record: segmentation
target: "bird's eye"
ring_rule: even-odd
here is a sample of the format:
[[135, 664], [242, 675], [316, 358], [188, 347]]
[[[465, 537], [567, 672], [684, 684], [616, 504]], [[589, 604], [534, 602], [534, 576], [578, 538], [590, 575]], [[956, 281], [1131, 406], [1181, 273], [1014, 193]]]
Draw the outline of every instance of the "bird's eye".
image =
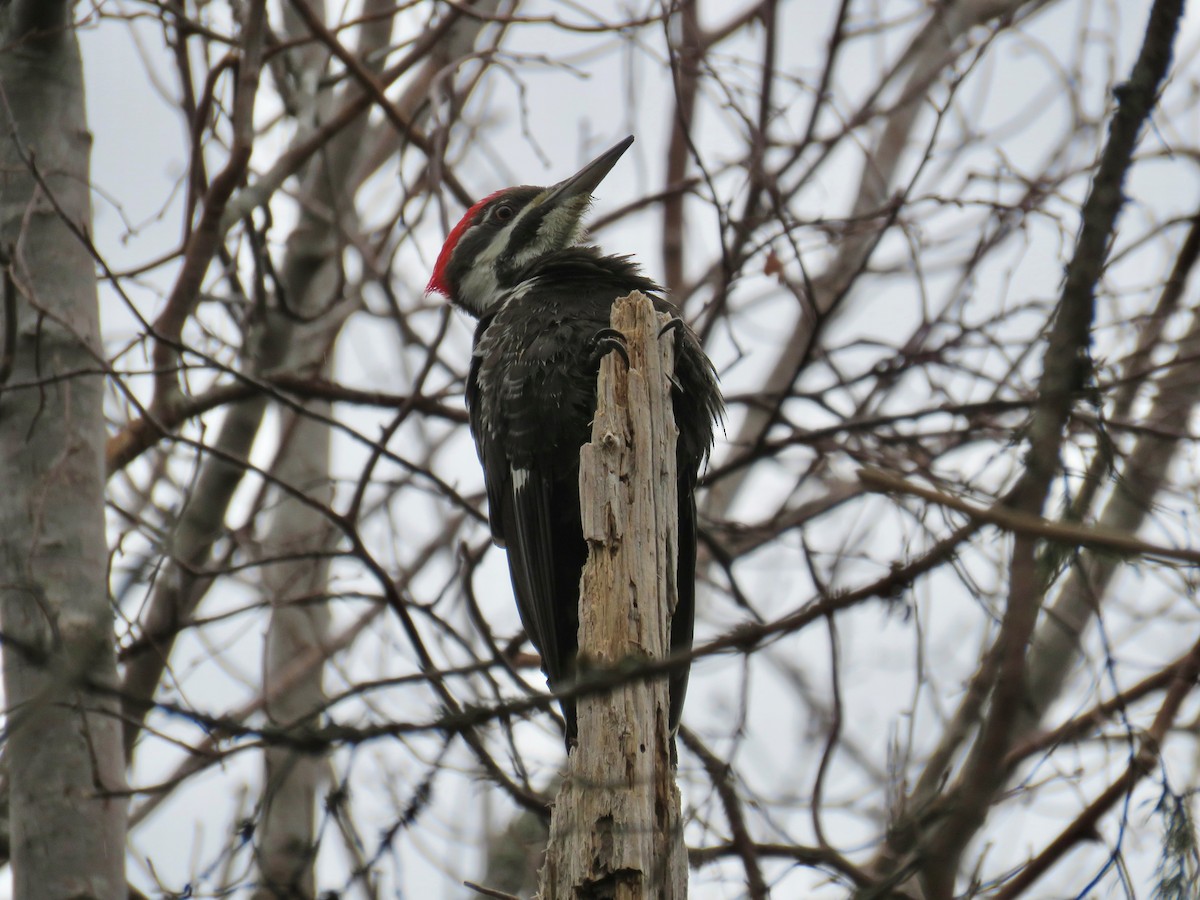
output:
[[502, 205], [494, 209], [493, 215], [497, 221], [505, 222], [513, 218], [514, 212], [511, 206], [506, 205]]

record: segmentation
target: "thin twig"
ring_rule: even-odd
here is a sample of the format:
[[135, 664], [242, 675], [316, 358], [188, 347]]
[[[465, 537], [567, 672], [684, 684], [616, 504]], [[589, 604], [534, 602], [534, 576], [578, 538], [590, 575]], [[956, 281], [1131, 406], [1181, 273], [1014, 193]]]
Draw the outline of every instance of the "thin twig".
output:
[[959, 511], [980, 522], [996, 525], [1015, 534], [1075, 546], [1080, 546], [1127, 555], [1134, 555], [1179, 561], [1200, 566], [1200, 551], [1162, 546], [1141, 540], [1124, 532], [1066, 522], [1051, 521], [1040, 516], [1023, 513], [1003, 504], [981, 507], [944, 492], [921, 486], [900, 477], [876, 468], [863, 468], [857, 475], [867, 489], [887, 493], [905, 493]]

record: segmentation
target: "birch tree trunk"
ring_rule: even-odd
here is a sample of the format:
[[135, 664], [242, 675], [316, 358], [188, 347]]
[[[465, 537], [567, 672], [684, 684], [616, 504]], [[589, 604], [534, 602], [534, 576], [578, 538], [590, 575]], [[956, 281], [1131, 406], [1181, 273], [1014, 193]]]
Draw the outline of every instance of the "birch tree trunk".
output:
[[[338, 537], [321, 508], [331, 508], [333, 494], [329, 471], [331, 403], [309, 399], [298, 412], [284, 411], [281, 447], [271, 471], [278, 480], [304, 493], [312, 503], [279, 490], [262, 549], [284, 561], [264, 566], [263, 585], [272, 608], [264, 659], [264, 700], [272, 724], [304, 730], [325, 704], [323, 667], [314, 667], [301, 678], [288, 677], [298, 654], [333, 650], [329, 609], [322, 595], [327, 592], [328, 560]], [[338, 294], [344, 286], [343, 254], [348, 236], [362, 232], [353, 200], [361, 171], [371, 172], [381, 160], [366, 163], [369, 125], [365, 115], [348, 124], [304, 172], [300, 221], [289, 237], [283, 271], [288, 293], [297, 310], [273, 315], [269, 322], [286, 346], [281, 367], [285, 371], [330, 378], [332, 350], [342, 325], [355, 303]], [[279, 746], [266, 749], [262, 823], [257, 834], [257, 853], [262, 882], [256, 898], [314, 897], [318, 800], [327, 762], [323, 756]], [[391, 0], [367, 0], [356, 53], [366, 73], [378, 77], [392, 32]], [[457, 57], [469, 51], [482, 26], [482, 20], [465, 18], [455, 26], [416, 80], [424, 83], [447, 64], [447, 49]], [[311, 0], [284, 6], [288, 35], [299, 41], [307, 37], [323, 38], [324, 4]], [[302, 80], [315, 85], [324, 77], [329, 49], [318, 41], [292, 59], [292, 70], [304, 73]], [[333, 116], [333, 93], [325, 90], [303, 98], [302, 126], [313, 131]], [[406, 91], [395, 106], [408, 121], [415, 119], [426, 92]], [[393, 153], [401, 137], [389, 121], [383, 140]], [[352, 84], [350, 94], [362, 89]]]
[[[674, 366], [672, 342], [657, 340], [661, 322], [648, 298], [636, 292], [614, 304], [611, 324], [625, 336], [630, 365], [611, 352], [602, 361], [591, 443], [582, 447], [580, 477], [583, 530], [590, 549], [581, 584], [579, 643], [581, 670], [616, 672], [640, 659], [663, 659], [668, 653], [670, 618], [677, 600], [678, 512], [675, 448], [677, 434], [670, 397], [670, 377]], [[624, 678], [612, 689], [583, 694], [578, 701], [579, 742], [568, 761], [568, 770], [553, 813], [542, 891], [543, 898], [662, 898], [686, 898], [687, 864], [680, 814], [680, 796], [671, 767], [667, 679]]]
[[[278, 488], [272, 492], [272, 508], [262, 540], [262, 590], [272, 610], [264, 647], [263, 690], [265, 712], [274, 726], [306, 729], [325, 701], [323, 664], [287, 682], [285, 672], [298, 655], [330, 646], [330, 614], [326, 600], [329, 552], [337, 539], [333, 526], [316, 506]], [[330, 352], [348, 311], [338, 292], [339, 227], [355, 234], [351, 198], [339, 177], [364, 124], [359, 118], [306, 168], [302, 193], [304, 214], [289, 236], [282, 272], [286, 291], [295, 310], [271, 310], [268, 328], [277, 333], [284, 370], [328, 377]], [[261, 822], [256, 833], [256, 855], [261, 881], [255, 899], [310, 898], [315, 895], [316, 817], [326, 758], [282, 745], [265, 748]], [[325, 422], [332, 409], [327, 401], [311, 400], [297, 410], [281, 410], [280, 447], [270, 471], [275, 478], [327, 509], [334, 498], [329, 477], [330, 435]], [[326, 73], [329, 50], [315, 41], [301, 44], [281, 64], [299, 85], [293, 100], [301, 130], [313, 130], [328, 117], [334, 102], [333, 91], [312, 89]], [[308, 30], [296, 5], [283, 5], [284, 32], [292, 39], [308, 38]], [[392, 22], [385, 16], [362, 38], [366, 55], [385, 43]], [[324, 3], [310, 1], [305, 8], [318, 22], [325, 19]]]
[[[316, 666], [281, 691], [274, 684], [299, 654], [331, 644], [329, 608], [324, 596], [327, 590], [328, 561], [336, 536], [328, 519], [293, 495], [278, 496], [265, 546], [282, 561], [264, 566], [263, 585], [272, 608], [264, 661], [264, 694], [267, 716], [274, 725], [304, 729], [324, 704], [323, 666]], [[316, 810], [326, 762], [323, 755], [301, 752], [285, 745], [266, 748], [262, 822], [258, 837], [258, 858], [263, 884], [256, 898], [310, 898], [315, 894]], [[273, 473], [316, 501], [328, 505], [333, 498], [329, 474], [330, 434], [323, 422], [293, 413]], [[315, 400], [316, 407], [329, 405]]]
[[28, 0], [7, 5], [0, 20], [0, 109], [4, 134], [0, 144], [0, 247], [3, 251], [3, 354], [0, 363], [0, 615], [4, 637], [4, 685], [7, 714], [5, 753], [9, 776], [14, 897], [21, 898], [125, 898], [124, 868], [126, 807], [110, 604], [108, 600], [103, 485], [102, 359], [92, 258], [80, 236], [90, 232], [89, 159], [91, 140], [85, 120], [81, 63], [69, 3]]

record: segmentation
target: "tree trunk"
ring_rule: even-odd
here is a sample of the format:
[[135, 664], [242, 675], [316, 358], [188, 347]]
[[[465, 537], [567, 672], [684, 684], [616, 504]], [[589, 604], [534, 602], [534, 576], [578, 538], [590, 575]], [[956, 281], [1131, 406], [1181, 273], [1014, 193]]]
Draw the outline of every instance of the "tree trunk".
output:
[[[675, 463], [676, 429], [670, 397], [670, 377], [674, 366], [672, 341], [657, 339], [661, 323], [649, 300], [637, 292], [615, 303], [611, 323], [626, 336], [629, 367], [616, 354], [608, 353], [601, 366], [591, 443], [582, 447], [580, 477], [583, 528], [590, 554], [582, 577], [579, 638], [581, 671], [603, 678], [643, 659], [662, 659], [667, 655], [670, 617], [677, 599], [678, 508]], [[569, 756], [568, 771], [556, 803], [541, 887], [544, 900], [602, 898], [685, 898], [687, 869], [680, 814], [680, 797], [671, 766], [667, 679], [622, 678], [612, 689], [587, 693], [578, 699], [578, 745]]]
[[[327, 518], [297, 497], [278, 492], [263, 550], [282, 561], [264, 565], [263, 582], [272, 611], [266, 642], [263, 688], [268, 718], [276, 726], [310, 728], [324, 705], [323, 667], [317, 666], [280, 691], [275, 684], [298, 655], [331, 644], [329, 630], [330, 611], [326, 600], [329, 554], [337, 538]], [[326, 760], [322, 754], [302, 752], [287, 746], [266, 747], [262, 821], [256, 847], [262, 882], [255, 898], [310, 898], [315, 895], [316, 817]], [[317, 502], [329, 505], [333, 494], [329, 475], [330, 433], [322, 421], [291, 413], [273, 473]], [[328, 415], [327, 403], [316, 401], [306, 409]]]
[[91, 256], [81, 237], [91, 232], [89, 173], [90, 136], [85, 121], [81, 63], [68, 3], [31, 0], [7, 5], [0, 20], [0, 118], [0, 248], [3, 252], [3, 354], [0, 360], [0, 618], [4, 636], [4, 685], [7, 714], [5, 754], [9, 775], [14, 896], [18, 898], [124, 898], [127, 892], [124, 871], [126, 803], [105, 543], [103, 384], [96, 287]]

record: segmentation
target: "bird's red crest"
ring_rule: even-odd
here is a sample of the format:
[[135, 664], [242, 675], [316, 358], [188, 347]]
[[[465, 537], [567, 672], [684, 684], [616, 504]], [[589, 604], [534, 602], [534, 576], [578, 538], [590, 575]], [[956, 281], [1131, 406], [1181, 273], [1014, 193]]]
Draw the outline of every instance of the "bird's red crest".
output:
[[426, 289], [426, 293], [438, 293], [450, 298], [450, 287], [447, 281], [447, 269], [454, 251], [462, 235], [473, 222], [482, 208], [504, 191], [502, 190], [493, 193], [478, 201], [466, 211], [462, 218], [450, 232], [446, 239], [434, 266], [433, 272]]

